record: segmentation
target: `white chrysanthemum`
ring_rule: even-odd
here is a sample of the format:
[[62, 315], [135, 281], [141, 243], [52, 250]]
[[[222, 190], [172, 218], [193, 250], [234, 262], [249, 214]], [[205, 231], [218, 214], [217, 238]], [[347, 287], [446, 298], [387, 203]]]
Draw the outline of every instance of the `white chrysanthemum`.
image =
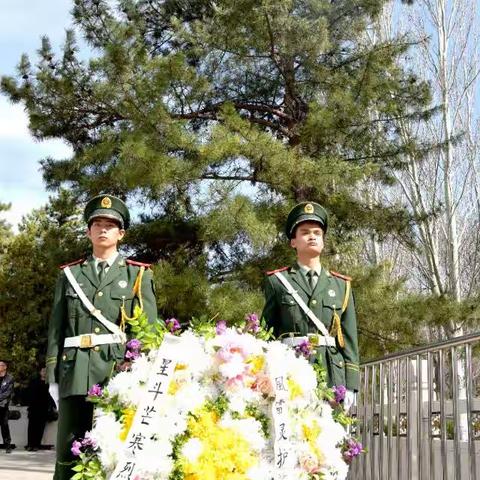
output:
[[132, 383], [146, 383], [148, 379], [150, 370], [152, 368], [153, 362], [149, 357], [144, 354], [140, 354], [142, 355], [133, 361], [130, 374]]
[[263, 346], [264, 342], [249, 334], [241, 334], [232, 328], [227, 328], [225, 332], [221, 335], [218, 335], [207, 342], [207, 347], [214, 348], [215, 350], [215, 347], [228, 350], [231, 349], [238, 349], [243, 352], [246, 356], [253, 355], [258, 355], [263, 353]]
[[107, 387], [109, 395], [113, 397], [118, 395], [118, 399], [121, 405], [126, 406], [131, 405], [133, 406], [138, 404], [139, 398], [141, 398], [146, 390], [146, 383], [141, 384], [130, 371], [125, 371], [117, 374], [111, 379]]
[[99, 458], [102, 465], [108, 472], [114, 469], [118, 460], [118, 456], [124, 446], [123, 442], [120, 439], [120, 433], [122, 429], [121, 423], [116, 420], [113, 412], [105, 412], [100, 409], [95, 409], [94, 426], [91, 432], [91, 437], [96, 440], [99, 447]]
[[[136, 454], [136, 464], [141, 466], [140, 478], [167, 478], [169, 475], [173, 467], [173, 462], [171, 456], [172, 450], [172, 446], [169, 440], [162, 438], [161, 440], [149, 442], [146, 442], [143, 449]], [[153, 477], [147, 477], [148, 474], [153, 474]]]
[[181, 455], [187, 459], [190, 463], [194, 463], [198, 458], [202, 452], [203, 448], [202, 442], [197, 438], [190, 438], [184, 445], [181, 450]]
[[315, 372], [312, 367], [306, 359], [302, 356], [292, 361], [291, 368], [288, 369], [288, 374], [301, 388], [304, 396], [308, 398], [311, 396], [312, 392], [314, 392], [317, 386], [317, 380]]
[[234, 353], [228, 361], [219, 365], [219, 371], [225, 378], [229, 379], [233, 379], [244, 374], [246, 370], [246, 364], [242, 356], [238, 353]]

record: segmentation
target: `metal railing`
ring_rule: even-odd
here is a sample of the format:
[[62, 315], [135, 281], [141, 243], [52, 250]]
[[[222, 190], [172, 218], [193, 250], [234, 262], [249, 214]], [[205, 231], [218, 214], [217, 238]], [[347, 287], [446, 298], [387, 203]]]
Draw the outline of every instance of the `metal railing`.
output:
[[480, 397], [480, 383], [476, 372], [480, 369], [480, 332], [391, 355], [361, 364], [361, 389], [352, 412], [359, 420], [355, 432], [368, 451], [352, 463], [349, 480], [473, 480], [480, 479]]

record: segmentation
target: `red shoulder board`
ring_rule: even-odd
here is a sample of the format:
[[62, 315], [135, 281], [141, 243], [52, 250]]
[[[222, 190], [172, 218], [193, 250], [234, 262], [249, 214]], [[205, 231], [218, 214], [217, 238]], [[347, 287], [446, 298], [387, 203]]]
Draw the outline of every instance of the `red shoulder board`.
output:
[[331, 275], [332, 275], [336, 277], [340, 278], [346, 281], [351, 281], [352, 279], [352, 277], [347, 276], [334, 271], [330, 271]]
[[70, 266], [76, 265], [81, 263], [86, 259], [82, 258], [77, 260], [76, 260], [72, 262], [59, 266], [60, 269], [64, 269], [65, 267]]
[[127, 264], [132, 265], [148, 268], [152, 265], [151, 264], [145, 263], [140, 262], [129, 259], [127, 259], [125, 260]]
[[266, 272], [266, 275], [270, 275], [268, 276], [275, 274], [275, 273], [284, 271], [289, 269], [288, 265], [287, 267], [283, 267], [275, 270]]

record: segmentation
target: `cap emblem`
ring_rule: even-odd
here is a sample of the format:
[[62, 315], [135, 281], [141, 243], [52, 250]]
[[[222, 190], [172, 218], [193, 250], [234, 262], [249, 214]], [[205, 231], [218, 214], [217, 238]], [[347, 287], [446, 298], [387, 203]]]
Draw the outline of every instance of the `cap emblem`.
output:
[[308, 203], [307, 203], [304, 208], [304, 212], [310, 214], [314, 213], [314, 208], [312, 204]]
[[101, 202], [101, 206], [104, 208], [111, 208], [112, 204], [111, 199], [108, 197], [104, 197]]

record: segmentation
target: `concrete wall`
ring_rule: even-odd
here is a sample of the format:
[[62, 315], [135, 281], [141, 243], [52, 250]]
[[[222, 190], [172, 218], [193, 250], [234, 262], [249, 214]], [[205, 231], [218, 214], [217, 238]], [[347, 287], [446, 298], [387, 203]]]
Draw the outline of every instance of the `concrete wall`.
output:
[[[9, 425], [13, 444], [15, 444], [18, 449], [23, 449], [27, 442], [28, 413], [26, 407], [12, 407], [11, 405], [10, 409], [21, 411], [21, 418], [18, 420], [10, 420]], [[55, 445], [56, 441], [57, 421], [53, 422], [47, 423], [42, 441], [42, 445]]]

